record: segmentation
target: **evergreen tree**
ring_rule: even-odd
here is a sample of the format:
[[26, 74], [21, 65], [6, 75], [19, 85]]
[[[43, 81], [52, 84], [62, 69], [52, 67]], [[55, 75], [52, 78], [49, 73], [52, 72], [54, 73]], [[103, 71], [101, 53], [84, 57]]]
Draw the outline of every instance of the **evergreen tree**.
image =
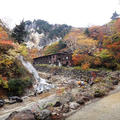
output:
[[88, 37], [90, 33], [88, 28], [86, 28], [84, 33], [85, 33]]
[[111, 19], [114, 20], [118, 18], [119, 17], [119, 13], [118, 15], [116, 11], [115, 11], [112, 16]]
[[17, 42], [19, 43], [23, 43], [24, 41], [25, 36], [26, 38], [27, 32], [25, 30], [25, 22], [23, 21], [19, 24], [21, 25], [16, 25], [14, 29], [13, 28], [12, 37], [14, 37]]

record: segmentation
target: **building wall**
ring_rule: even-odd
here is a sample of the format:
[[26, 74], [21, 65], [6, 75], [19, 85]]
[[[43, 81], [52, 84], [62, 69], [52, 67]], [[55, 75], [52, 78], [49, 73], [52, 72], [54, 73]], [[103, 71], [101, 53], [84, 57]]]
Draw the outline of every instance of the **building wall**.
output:
[[49, 64], [60, 65], [61, 64], [63, 66], [72, 66], [73, 65], [72, 60], [72, 55], [70, 54], [66, 54], [58, 53], [60, 54], [56, 54], [45, 56], [39, 57], [34, 59], [34, 64]]

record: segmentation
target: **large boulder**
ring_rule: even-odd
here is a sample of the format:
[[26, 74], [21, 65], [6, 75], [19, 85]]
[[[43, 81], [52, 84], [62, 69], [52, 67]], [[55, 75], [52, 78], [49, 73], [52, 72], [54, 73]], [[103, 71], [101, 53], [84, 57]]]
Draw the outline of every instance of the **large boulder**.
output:
[[0, 99], [0, 107], [4, 106], [5, 103], [4, 100]]
[[33, 113], [29, 110], [25, 110], [25, 111], [18, 112], [16, 111], [10, 114], [8, 118], [5, 120], [36, 120]]
[[119, 81], [117, 80], [113, 80], [112, 84], [113, 82], [113, 85], [118, 85]]
[[60, 101], [57, 101], [54, 105], [53, 107], [60, 107], [62, 105]]
[[52, 118], [51, 111], [50, 111], [46, 109], [42, 110], [41, 112], [35, 113], [35, 119], [38, 120], [52, 120]]
[[66, 113], [68, 113], [70, 110], [69, 104], [66, 103], [62, 105], [61, 112]]
[[9, 97], [10, 102], [11, 101], [22, 102], [23, 102], [22, 98], [21, 98], [17, 96], [11, 96], [13, 97]]
[[71, 102], [70, 104], [70, 108], [74, 110], [76, 110], [80, 105], [79, 104], [75, 102]]
[[84, 105], [85, 104], [85, 100], [82, 98], [81, 98], [76, 101], [76, 102], [81, 105]]
[[105, 92], [100, 90], [96, 91], [95, 90], [94, 97], [103, 97], [105, 94]]

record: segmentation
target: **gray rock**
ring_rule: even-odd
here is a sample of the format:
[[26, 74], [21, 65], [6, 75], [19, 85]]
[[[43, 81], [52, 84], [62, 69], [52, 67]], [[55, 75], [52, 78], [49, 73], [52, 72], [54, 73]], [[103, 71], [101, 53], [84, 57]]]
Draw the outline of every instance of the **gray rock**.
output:
[[79, 104], [75, 102], [71, 102], [70, 104], [70, 108], [74, 110], [76, 110], [80, 105]]
[[8, 118], [5, 120], [35, 120], [34, 114], [29, 110], [25, 110], [25, 111], [18, 112], [16, 111], [10, 114]]
[[103, 97], [105, 93], [104, 93], [100, 91], [96, 91], [94, 94], [94, 97]]
[[77, 100], [76, 102], [81, 105], [84, 105], [85, 103], [84, 99], [80, 98], [82, 99]]
[[68, 86], [71, 86], [69, 87], [74, 88], [78, 86], [76, 82], [76, 80], [71, 80], [69, 81], [68, 82]]
[[23, 102], [22, 98], [21, 98], [17, 96], [11, 96], [13, 97], [9, 97], [10, 102], [11, 101], [22, 102]]
[[16, 102], [16, 100], [11, 100], [13, 101], [5, 101], [5, 104], [15, 104]]
[[0, 99], [0, 107], [3, 107], [5, 103], [4, 100]]
[[50, 111], [46, 109], [40, 112], [36, 113], [35, 114], [35, 119], [38, 120], [52, 120], [51, 115], [51, 111]]
[[115, 80], [111, 83], [113, 83], [113, 85], [118, 85], [119, 81], [117, 80]]
[[70, 110], [70, 108], [68, 104], [67, 103], [63, 105], [61, 111], [64, 113], [68, 113]]
[[60, 107], [62, 105], [60, 101], [57, 101], [54, 105], [53, 107]]
[[92, 96], [86, 95], [81, 98], [86, 102], [90, 100], [91, 98], [92, 100]]

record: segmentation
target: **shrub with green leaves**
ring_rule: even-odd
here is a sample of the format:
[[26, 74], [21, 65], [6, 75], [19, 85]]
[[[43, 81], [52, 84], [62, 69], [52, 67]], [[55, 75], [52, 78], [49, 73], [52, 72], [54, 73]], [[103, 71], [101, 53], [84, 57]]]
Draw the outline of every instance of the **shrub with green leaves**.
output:
[[32, 85], [32, 83], [31, 79], [27, 80], [17, 79], [12, 79], [8, 81], [9, 93], [10, 97], [11, 95], [15, 95], [19, 96], [23, 94], [25, 90], [25, 88], [26, 88]]

